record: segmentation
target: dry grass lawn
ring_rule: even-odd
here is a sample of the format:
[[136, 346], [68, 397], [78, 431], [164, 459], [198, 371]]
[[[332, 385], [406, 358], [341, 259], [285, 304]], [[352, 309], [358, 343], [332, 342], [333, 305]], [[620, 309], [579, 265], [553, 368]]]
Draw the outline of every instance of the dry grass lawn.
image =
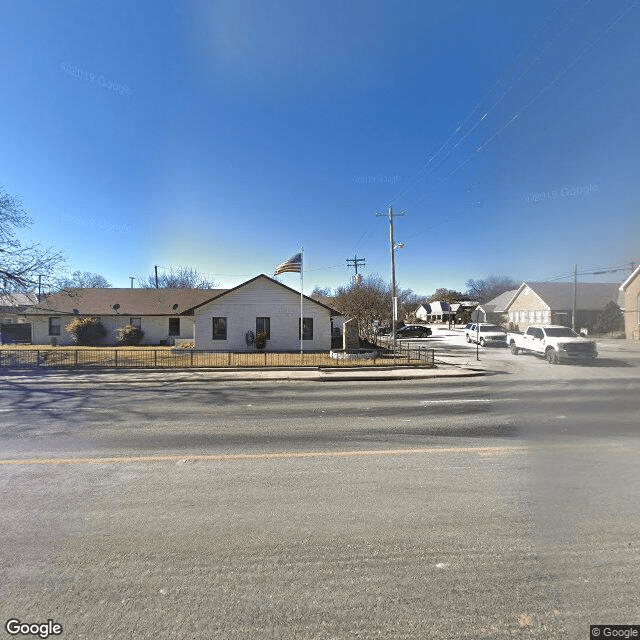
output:
[[24, 345], [1, 345], [0, 350], [0, 366], [80, 367], [165, 368], [205, 367], [219, 368], [224, 367], [342, 367], [404, 365], [424, 365], [425, 361], [400, 356], [382, 355], [375, 358], [359, 358], [338, 360], [330, 357], [328, 353], [304, 353], [258, 352], [242, 353], [197, 351], [189, 349], [177, 349], [170, 347], [63, 347]]

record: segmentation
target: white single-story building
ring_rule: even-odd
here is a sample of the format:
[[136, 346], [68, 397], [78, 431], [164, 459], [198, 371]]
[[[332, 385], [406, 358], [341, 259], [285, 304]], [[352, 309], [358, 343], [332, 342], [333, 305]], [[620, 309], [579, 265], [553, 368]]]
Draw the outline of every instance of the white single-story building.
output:
[[[103, 288], [68, 289], [48, 297], [25, 313], [32, 326], [32, 344], [74, 345], [72, 336], [65, 331], [66, 325], [76, 317], [97, 317], [108, 332], [101, 344], [116, 345], [118, 330], [127, 325], [138, 326], [144, 333], [142, 345], [174, 344], [184, 341], [195, 341], [195, 349], [223, 351], [253, 351], [255, 336], [260, 330], [267, 333], [266, 349], [272, 351], [296, 351], [300, 349], [300, 323], [301, 293], [263, 274], [231, 289], [149, 289]], [[339, 312], [324, 304], [303, 295], [303, 350], [308, 351], [325, 351], [331, 348], [332, 319], [341, 319]]]
[[72, 336], [65, 331], [66, 325], [77, 317], [98, 317], [107, 331], [103, 344], [112, 345], [117, 343], [117, 330], [127, 325], [137, 326], [145, 333], [141, 344], [172, 344], [177, 341], [193, 339], [193, 314], [185, 313], [194, 306], [212, 298], [223, 290], [207, 289], [143, 289], [121, 288], [69, 288], [48, 297], [25, 313], [32, 326], [31, 344], [46, 344], [69, 345], [73, 344]]
[[[253, 341], [257, 333], [264, 330], [267, 334], [267, 351], [296, 351], [300, 349], [301, 296], [299, 292], [265, 275], [262, 274], [232, 289], [220, 293], [215, 297], [193, 308], [195, 345], [197, 349], [227, 351], [255, 351]], [[302, 306], [303, 330], [303, 351], [328, 351], [331, 347], [331, 334], [332, 318], [340, 316], [339, 312], [324, 304], [303, 295]]]

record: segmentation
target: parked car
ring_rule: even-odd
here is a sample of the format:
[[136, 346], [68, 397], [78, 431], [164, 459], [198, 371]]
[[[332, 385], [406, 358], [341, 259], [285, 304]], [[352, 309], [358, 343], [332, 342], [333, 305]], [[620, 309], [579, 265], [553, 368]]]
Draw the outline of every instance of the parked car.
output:
[[380, 326], [375, 329], [375, 335], [381, 336], [384, 335], [389, 335], [391, 332], [391, 327], [385, 326]]
[[396, 331], [396, 338], [424, 338], [428, 337], [432, 335], [432, 330], [428, 327], [423, 326], [419, 325], [406, 325]]
[[544, 357], [551, 365], [560, 362], [568, 362], [593, 361], [598, 355], [596, 342], [584, 338], [576, 333], [570, 328], [558, 325], [539, 325], [537, 326], [529, 326], [523, 334], [512, 332], [508, 333], [508, 343], [513, 354], [517, 355], [522, 352], [536, 354]]
[[465, 335], [467, 343], [478, 343], [484, 347], [489, 344], [493, 344], [501, 346], [506, 346], [506, 332], [501, 328], [495, 324], [481, 323], [472, 323], [465, 327]]

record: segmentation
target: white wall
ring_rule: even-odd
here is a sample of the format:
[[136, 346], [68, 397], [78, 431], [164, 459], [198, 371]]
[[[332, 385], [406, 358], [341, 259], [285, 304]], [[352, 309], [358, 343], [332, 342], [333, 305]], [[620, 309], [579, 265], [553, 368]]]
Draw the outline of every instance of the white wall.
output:
[[[249, 331], [256, 332], [256, 317], [270, 317], [270, 339], [267, 344], [266, 351], [297, 351], [300, 347], [298, 327], [300, 316], [300, 296], [295, 292], [290, 291], [265, 278], [259, 278], [196, 309], [194, 335], [197, 349], [228, 351], [255, 351], [255, 346], [246, 344], [245, 334]], [[303, 316], [313, 318], [313, 340], [304, 340], [304, 351], [329, 350], [331, 345], [331, 331], [329, 310], [305, 298]], [[212, 317], [227, 317], [227, 340], [212, 340], [213, 327]]]
[[[180, 316], [180, 335], [174, 336], [169, 336], [169, 316], [137, 316], [141, 318], [141, 328], [144, 333], [142, 344], [159, 344], [160, 340], [181, 339], [193, 339], [193, 318], [189, 316]], [[30, 316], [32, 323], [32, 344], [51, 345], [54, 338], [59, 345], [74, 345], [71, 336], [65, 331], [65, 327], [75, 316], [60, 316], [60, 324], [61, 328], [59, 336], [49, 336], [49, 316]], [[103, 341], [104, 345], [116, 345], [116, 329], [128, 325], [131, 316], [99, 316], [107, 331], [107, 335]]]

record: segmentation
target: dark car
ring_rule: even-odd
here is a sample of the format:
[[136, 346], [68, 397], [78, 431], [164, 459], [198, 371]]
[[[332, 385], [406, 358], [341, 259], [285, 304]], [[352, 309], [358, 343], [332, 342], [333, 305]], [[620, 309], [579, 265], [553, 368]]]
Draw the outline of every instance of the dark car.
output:
[[381, 336], [385, 335], [389, 335], [391, 332], [391, 327], [385, 326], [380, 326], [375, 329], [375, 335]]
[[424, 338], [428, 337], [432, 335], [432, 330], [428, 327], [417, 325], [407, 325], [395, 331], [398, 338]]

